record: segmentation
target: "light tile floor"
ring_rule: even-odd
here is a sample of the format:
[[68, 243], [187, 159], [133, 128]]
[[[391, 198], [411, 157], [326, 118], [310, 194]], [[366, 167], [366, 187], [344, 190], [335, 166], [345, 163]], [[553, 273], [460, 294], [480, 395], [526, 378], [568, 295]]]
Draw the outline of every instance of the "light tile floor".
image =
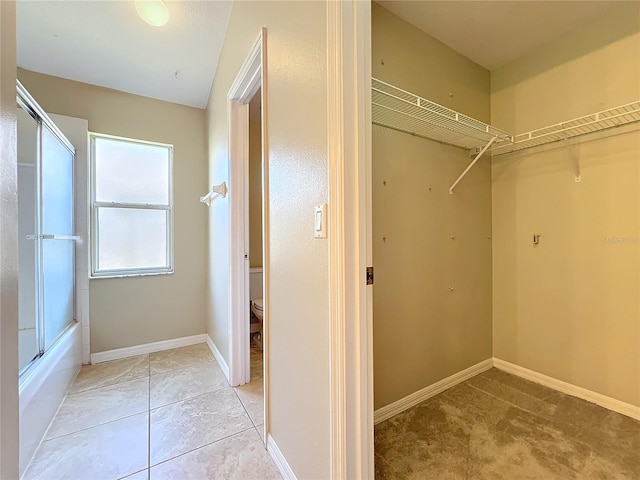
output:
[[264, 433], [262, 352], [251, 349], [251, 382], [241, 387], [231, 388], [205, 343], [187, 347], [83, 367], [52, 423], [41, 445], [23, 476], [23, 480], [40, 479], [109, 480], [212, 479], [282, 479], [265, 449], [262, 439]]

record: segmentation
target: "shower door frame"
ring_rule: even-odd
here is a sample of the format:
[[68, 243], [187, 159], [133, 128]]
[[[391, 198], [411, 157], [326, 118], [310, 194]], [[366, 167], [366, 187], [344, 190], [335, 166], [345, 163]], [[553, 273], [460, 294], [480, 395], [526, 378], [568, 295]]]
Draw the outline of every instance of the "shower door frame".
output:
[[[51, 350], [65, 333], [77, 323], [76, 272], [76, 253], [74, 245], [73, 254], [72, 283], [71, 287], [73, 312], [71, 321], [56, 337], [47, 347], [46, 331], [44, 309], [44, 280], [43, 241], [48, 240], [53, 240], [57, 239], [76, 242], [82, 237], [76, 236], [76, 150], [73, 145], [21, 83], [16, 81], [16, 100], [20, 107], [37, 122], [35, 170], [35, 233], [28, 238], [36, 242], [34, 250], [35, 260], [35, 288], [34, 297], [36, 317], [35, 322], [38, 353], [28, 364], [19, 369], [19, 379], [21, 383], [27, 379], [30, 373], [47, 351]], [[51, 134], [72, 154], [72, 167], [71, 182], [72, 188], [71, 235], [51, 235], [43, 231], [43, 219], [42, 212], [44, 200], [43, 193], [42, 162], [43, 164], [42, 139], [44, 127], [48, 129]]]

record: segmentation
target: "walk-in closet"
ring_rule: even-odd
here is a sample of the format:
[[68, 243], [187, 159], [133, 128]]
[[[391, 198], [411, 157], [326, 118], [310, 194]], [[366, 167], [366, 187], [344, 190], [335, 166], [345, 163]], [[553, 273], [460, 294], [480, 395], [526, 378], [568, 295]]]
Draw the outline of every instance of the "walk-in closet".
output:
[[[546, 22], [557, 32], [500, 65], [472, 52], [469, 58], [439, 39], [444, 28], [429, 28], [447, 8], [467, 9], [484, 26], [491, 4], [500, 18], [554, 16], [569, 6], [556, 2], [429, 2], [388, 2], [372, 3], [372, 237], [375, 284], [373, 293], [375, 466], [377, 479], [533, 479], [640, 478], [640, 2], [573, 2], [578, 23]], [[484, 37], [471, 27], [466, 35], [482, 46]], [[512, 24], [501, 27], [517, 35]]]

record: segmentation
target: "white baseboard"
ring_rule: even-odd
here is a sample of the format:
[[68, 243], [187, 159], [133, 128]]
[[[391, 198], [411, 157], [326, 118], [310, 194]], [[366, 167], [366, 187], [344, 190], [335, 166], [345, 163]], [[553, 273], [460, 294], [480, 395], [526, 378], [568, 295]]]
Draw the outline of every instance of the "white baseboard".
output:
[[91, 364], [121, 359], [139, 355], [147, 354], [207, 342], [208, 334], [201, 334], [192, 336], [173, 339], [111, 350], [91, 354]]
[[229, 367], [227, 363], [219, 351], [217, 347], [209, 335], [206, 335], [206, 341], [208, 346], [217, 362], [224, 374], [228, 383], [229, 381], [230, 374]]
[[494, 357], [493, 360], [493, 365], [497, 368], [506, 372], [512, 374], [570, 395], [596, 404], [608, 409], [635, 419], [640, 420], [640, 407], [632, 405], [627, 403], [581, 387], [565, 382]]
[[395, 402], [380, 408], [374, 412], [374, 424], [377, 424], [394, 416], [416, 405], [421, 402], [438, 394], [472, 377], [490, 369], [493, 365], [493, 359], [488, 359], [437, 382], [407, 396]]
[[276, 466], [283, 477], [284, 480], [297, 480], [297, 478], [286, 460], [286, 459], [270, 434], [267, 434], [267, 440], [266, 444], [268, 452], [272, 458]]

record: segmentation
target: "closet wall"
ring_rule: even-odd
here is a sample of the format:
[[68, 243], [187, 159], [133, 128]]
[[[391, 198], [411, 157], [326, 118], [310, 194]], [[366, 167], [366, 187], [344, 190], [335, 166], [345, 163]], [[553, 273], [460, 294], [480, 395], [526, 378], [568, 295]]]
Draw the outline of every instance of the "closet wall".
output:
[[[374, 125], [373, 130], [373, 252], [376, 277], [374, 293], [374, 381], [376, 410], [492, 356], [491, 309], [491, 194], [490, 161], [482, 159], [457, 187], [454, 195], [448, 195], [448, 188], [470, 162], [468, 151]], [[372, 72], [374, 77], [486, 122], [490, 119], [490, 81], [489, 72], [376, 4], [372, 3]]]
[[[572, 140], [571, 152], [560, 144], [493, 158], [493, 269], [494, 357], [635, 405], [640, 405], [640, 134], [637, 125], [628, 133], [622, 128]], [[492, 73], [491, 124], [517, 134], [640, 99], [640, 3], [620, 2], [611, 13]], [[582, 183], [575, 183], [571, 155], [579, 159]], [[541, 234], [539, 246], [532, 245], [532, 234]]]

